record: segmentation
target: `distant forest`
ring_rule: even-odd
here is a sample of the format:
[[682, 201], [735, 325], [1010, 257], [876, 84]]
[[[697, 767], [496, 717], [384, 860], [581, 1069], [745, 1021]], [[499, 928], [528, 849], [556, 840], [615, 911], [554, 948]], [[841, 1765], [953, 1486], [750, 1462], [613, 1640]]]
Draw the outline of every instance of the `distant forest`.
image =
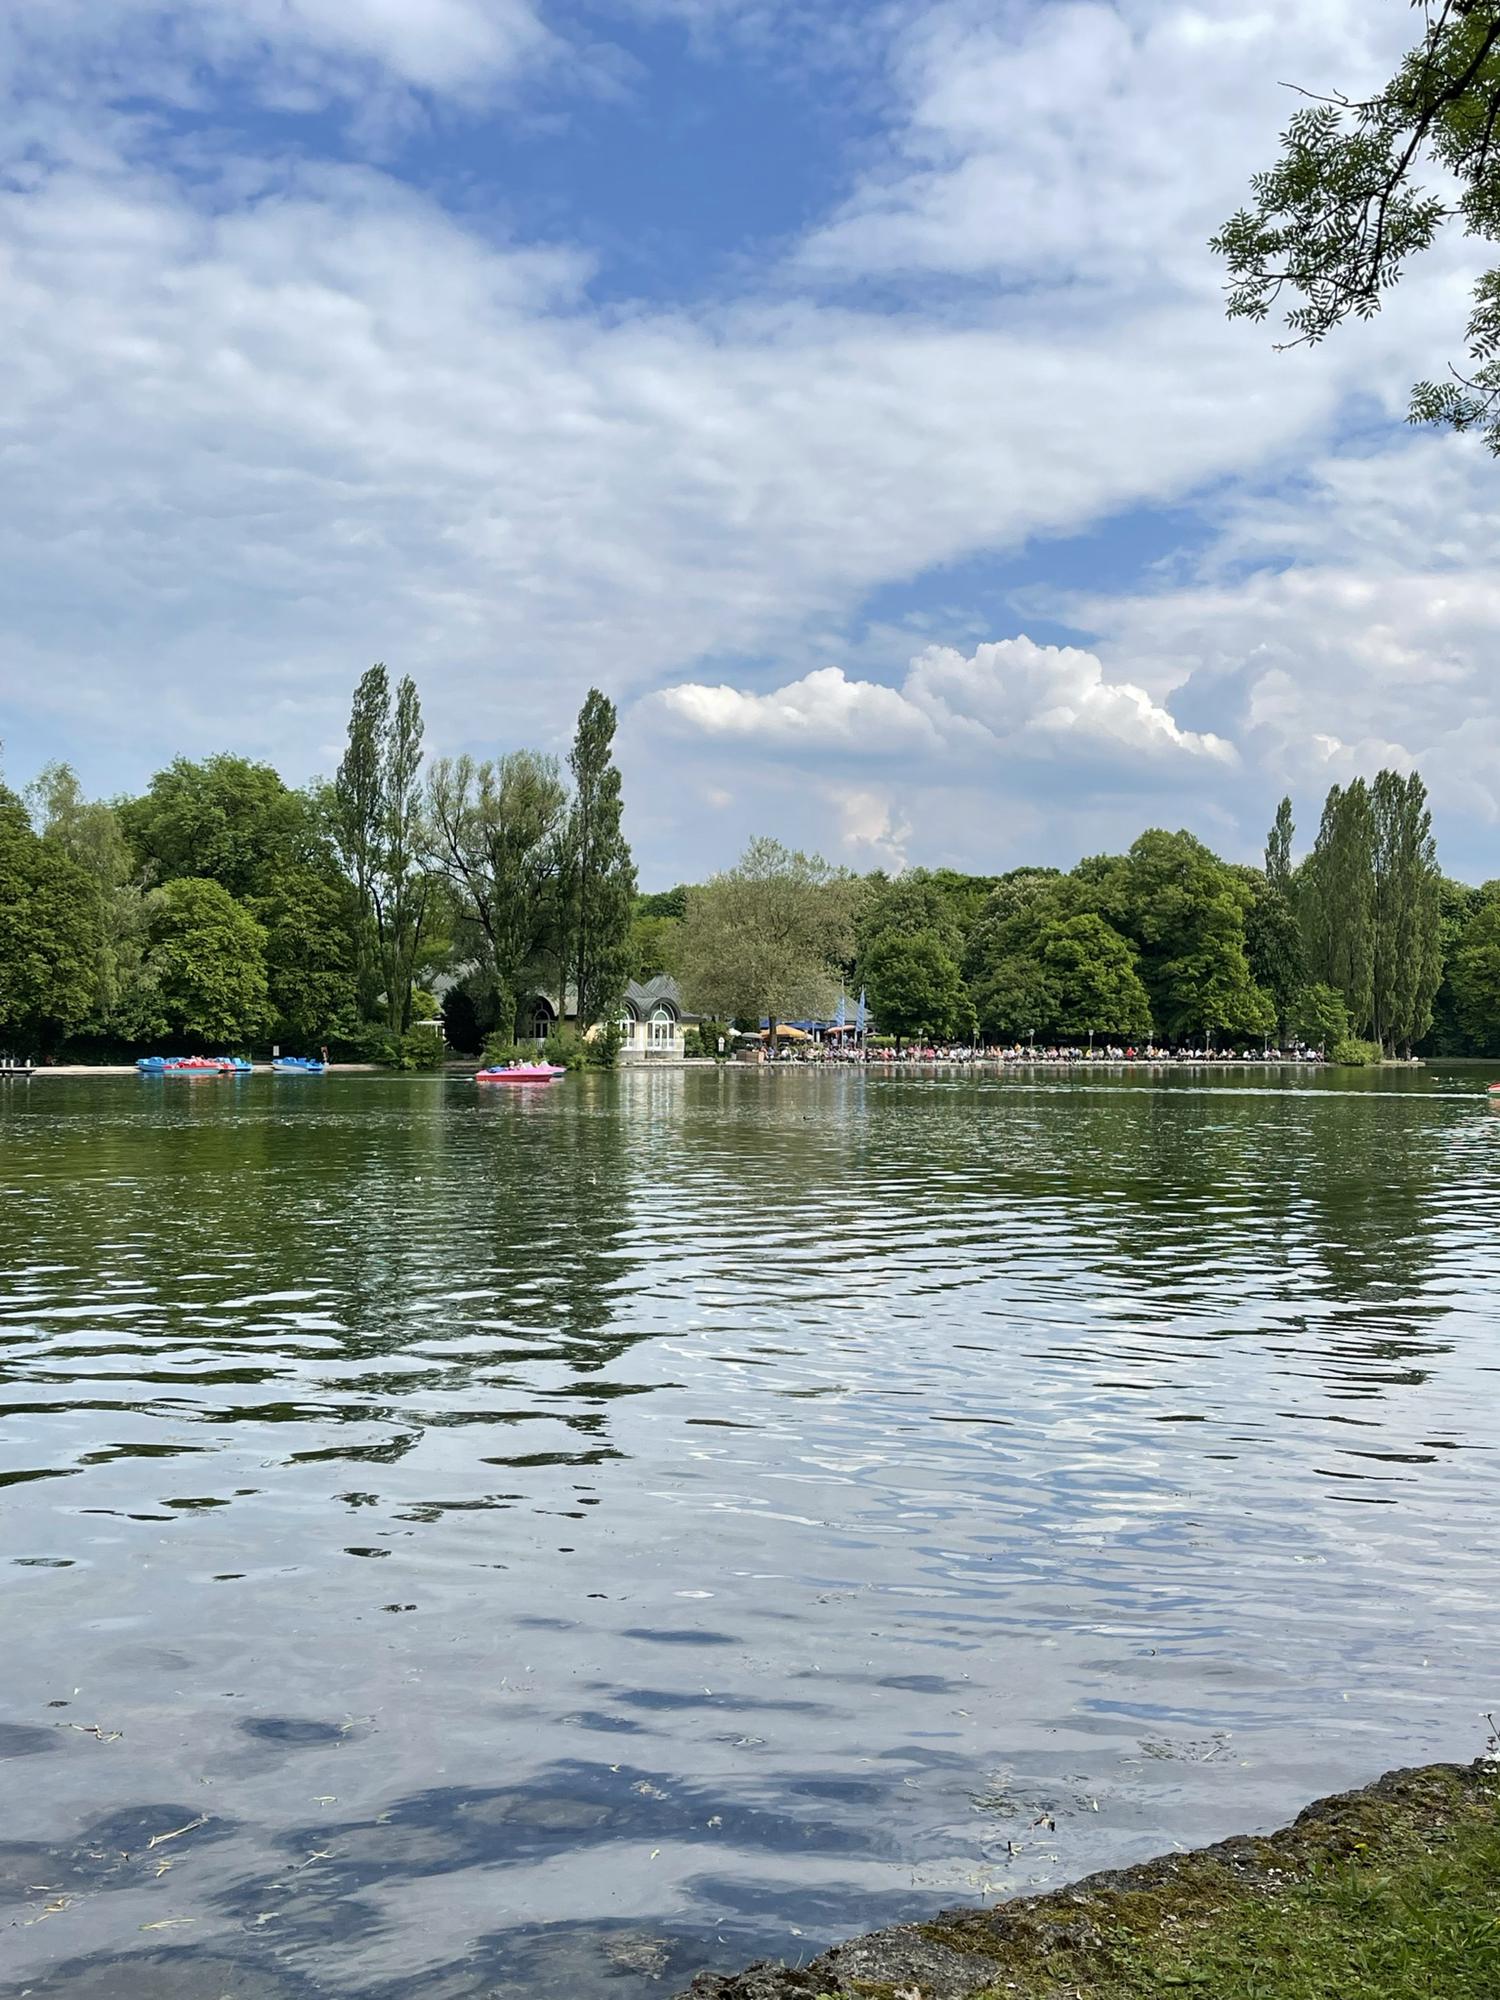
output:
[[329, 1047], [335, 1057], [413, 1066], [442, 1059], [436, 1017], [459, 1052], [529, 1036], [543, 995], [586, 1026], [616, 1019], [628, 980], [675, 974], [693, 1014], [749, 1024], [832, 1012], [838, 993], [867, 992], [872, 1023], [886, 1035], [1009, 1044], [1105, 1040], [1242, 1047], [1305, 1044], [1345, 1054], [1500, 1054], [1500, 881], [1473, 888], [1441, 875], [1421, 777], [1389, 771], [1331, 789], [1312, 843], [1298, 860], [1290, 802], [1281, 802], [1258, 868], [1224, 861], [1188, 832], [1144, 831], [1127, 853], [983, 876], [934, 869], [858, 876], [763, 839], [710, 881], [640, 895], [624, 827], [613, 705], [591, 690], [566, 760], [518, 749], [489, 760], [425, 758], [418, 690], [375, 666], [358, 683], [344, 757], [332, 778], [294, 790], [270, 766], [229, 754], [170, 762], [137, 797], [89, 801], [67, 765], [49, 765], [21, 793], [0, 786], [0, 1051], [89, 1061], [172, 1045], [217, 1050]]

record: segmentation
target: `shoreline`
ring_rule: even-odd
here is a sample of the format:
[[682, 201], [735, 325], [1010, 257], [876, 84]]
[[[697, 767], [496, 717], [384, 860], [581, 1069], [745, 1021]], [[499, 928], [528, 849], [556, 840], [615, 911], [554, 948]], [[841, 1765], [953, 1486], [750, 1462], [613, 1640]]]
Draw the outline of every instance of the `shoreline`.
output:
[[[880, 1074], [923, 1072], [1004, 1074], [1009, 1073], [1077, 1074], [1170, 1073], [1201, 1069], [1221, 1073], [1291, 1071], [1300, 1074], [1326, 1074], [1344, 1067], [1328, 1061], [1278, 1057], [1197, 1056], [1180, 1058], [979, 1058], [971, 1059], [874, 1057], [864, 1061], [829, 1060], [752, 1063], [708, 1057], [652, 1057], [619, 1063], [615, 1073], [667, 1070], [725, 1070], [757, 1073]], [[0, 1082], [52, 1078], [121, 1077], [141, 1075], [134, 1062], [114, 1064], [38, 1064], [30, 1069], [0, 1069]], [[423, 1072], [402, 1072], [371, 1063], [329, 1063], [328, 1075], [387, 1074], [439, 1078], [471, 1074], [481, 1056], [446, 1061], [440, 1069]], [[1389, 1058], [1359, 1066], [1364, 1069], [1420, 1070], [1428, 1066], [1425, 1058]], [[274, 1074], [270, 1058], [253, 1062], [252, 1075]]]
[[[33, 1080], [42, 1078], [141, 1077], [145, 1080], [161, 1080], [160, 1074], [142, 1073], [132, 1061], [127, 1064], [70, 1064], [38, 1065], [30, 1070], [0, 1070], [0, 1082]], [[328, 1064], [326, 1074], [381, 1074], [379, 1064]], [[222, 1072], [210, 1070], [189, 1072], [189, 1077], [208, 1077], [222, 1080], [227, 1076], [231, 1081], [235, 1074], [244, 1075], [248, 1072]], [[254, 1062], [251, 1074], [274, 1075], [271, 1059]]]
[[[1233, 2000], [1243, 1995], [1471, 1991], [1443, 1985], [1357, 1986], [1338, 1955], [1380, 1948], [1382, 1895], [1403, 1912], [1439, 1904], [1450, 1926], [1463, 1914], [1467, 1870], [1488, 1888], [1494, 1907], [1476, 1913], [1474, 1928], [1492, 1939], [1500, 1962], [1500, 1762], [1481, 1757], [1470, 1765], [1440, 1764], [1395, 1770], [1359, 1789], [1322, 1798], [1271, 1834], [1235, 1836], [1208, 1846], [1090, 1875], [1069, 1886], [988, 1906], [957, 1907], [839, 1944], [800, 1967], [760, 1963], [738, 1973], [700, 1973], [676, 2000], [984, 2000], [1122, 2000], [1179, 1988]], [[1320, 1952], [1306, 1962], [1339, 1982], [1323, 1986], [1273, 1981], [1295, 1959]]]

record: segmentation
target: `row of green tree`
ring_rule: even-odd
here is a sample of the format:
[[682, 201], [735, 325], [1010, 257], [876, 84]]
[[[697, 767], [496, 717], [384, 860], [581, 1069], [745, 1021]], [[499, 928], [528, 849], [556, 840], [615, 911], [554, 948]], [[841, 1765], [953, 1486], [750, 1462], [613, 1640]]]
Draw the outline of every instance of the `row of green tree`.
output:
[[527, 1030], [535, 993], [577, 993], [586, 1019], [609, 1014], [626, 982], [636, 873], [623, 833], [620, 774], [613, 758], [615, 708], [597, 689], [586, 697], [567, 764], [526, 749], [485, 761], [443, 757], [425, 767], [420, 699], [410, 678], [393, 688], [381, 664], [363, 676], [354, 697], [346, 751], [334, 779], [293, 790], [269, 766], [230, 755], [175, 760], [137, 797], [91, 802], [67, 765], [50, 765], [22, 796], [0, 786], [0, 1048], [101, 1057], [169, 1042], [230, 1050], [277, 1043], [412, 1064], [441, 1058], [432, 984], [442, 973], [460, 979], [447, 1011], [469, 1047]]
[[1478, 890], [1444, 879], [1438, 868], [1426, 791], [1419, 775], [1386, 771], [1330, 790], [1311, 852], [1296, 863], [1291, 802], [1280, 804], [1260, 868], [1226, 863], [1188, 832], [1146, 831], [1124, 855], [1089, 857], [1071, 871], [1025, 867], [994, 878], [924, 870], [859, 878], [767, 841], [754, 842], [737, 866], [705, 883], [638, 899], [630, 946], [636, 976], [673, 970], [698, 1008], [747, 1022], [828, 1015], [837, 993], [865, 990], [878, 1028], [898, 1038], [1075, 1045], [1094, 1040], [1210, 1047], [1303, 1044], [1358, 1057], [1380, 1052], [1500, 1053], [1500, 882]]
[[1387, 1052], [1500, 1053], [1500, 882], [1473, 890], [1440, 875], [1422, 780], [1391, 771], [1330, 790], [1311, 850], [1297, 862], [1290, 802], [1282, 801], [1259, 869], [1224, 862], [1188, 832], [1146, 831], [1125, 854], [986, 877], [939, 870], [859, 877], [762, 839], [709, 883], [638, 897], [613, 752], [615, 709], [595, 690], [585, 700], [567, 763], [530, 751], [426, 761], [417, 689], [374, 666], [357, 686], [344, 756], [333, 779], [293, 790], [270, 767], [227, 755], [169, 764], [139, 797], [90, 802], [67, 766], [49, 766], [22, 797], [0, 788], [0, 1048], [105, 1055], [161, 1044], [328, 1046], [341, 1055], [413, 1062], [440, 1057], [433, 984], [443, 987], [448, 1041], [464, 1051], [529, 1034], [542, 993], [587, 1023], [612, 1020], [628, 978], [675, 973], [692, 1012], [747, 1023], [828, 1015], [839, 992], [866, 991], [877, 1027], [900, 1038], [1053, 1043], [1162, 1040], [1178, 1045], [1367, 1044]]

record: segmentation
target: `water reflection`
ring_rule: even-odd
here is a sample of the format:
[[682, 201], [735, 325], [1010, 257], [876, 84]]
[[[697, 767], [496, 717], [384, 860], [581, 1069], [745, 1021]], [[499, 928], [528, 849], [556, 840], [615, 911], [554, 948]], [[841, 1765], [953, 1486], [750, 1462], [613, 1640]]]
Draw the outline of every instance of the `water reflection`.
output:
[[808, 1951], [839, 1932], [1230, 1830], [1407, 1757], [1469, 1752], [1497, 1665], [1485, 1452], [1493, 1445], [1495, 1129], [1467, 1084], [1428, 1074], [1395, 1091], [1234, 1078], [977, 1080], [652, 1072], [488, 1098], [459, 1083], [366, 1078], [184, 1090], [44, 1080], [0, 1106], [0, 1560], [7, 1582], [0, 1758], [15, 1782], [0, 1868], [9, 1975], [33, 1993], [198, 1996], [634, 1994], [675, 1990], [701, 1964]]

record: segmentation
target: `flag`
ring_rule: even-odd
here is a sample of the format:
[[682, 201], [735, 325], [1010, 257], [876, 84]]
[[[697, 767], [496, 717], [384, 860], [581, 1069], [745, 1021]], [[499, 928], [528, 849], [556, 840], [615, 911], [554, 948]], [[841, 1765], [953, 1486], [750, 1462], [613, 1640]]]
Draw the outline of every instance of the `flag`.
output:
[[846, 995], [842, 987], [834, 1024], [840, 1030], [846, 1025], [847, 1015], [847, 1008]]
[[866, 998], [865, 991], [862, 987], [858, 1000], [856, 1018], [856, 1028], [860, 1036], [864, 1034], [866, 1026]]

